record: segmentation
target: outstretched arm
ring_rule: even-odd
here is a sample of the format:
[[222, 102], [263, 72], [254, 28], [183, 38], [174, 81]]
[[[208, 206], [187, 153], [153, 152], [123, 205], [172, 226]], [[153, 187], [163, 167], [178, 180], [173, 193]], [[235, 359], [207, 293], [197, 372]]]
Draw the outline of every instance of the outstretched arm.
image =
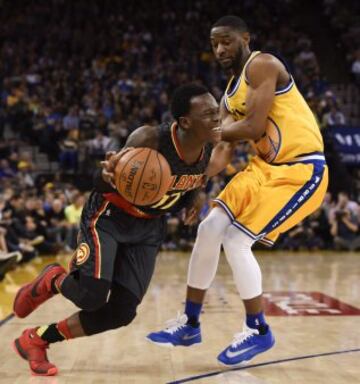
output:
[[[235, 142], [230, 143], [224, 141], [220, 141], [213, 149], [209, 163], [205, 173], [209, 178], [219, 173], [231, 162], [235, 148], [237, 143]], [[227, 125], [232, 123], [235, 121], [231, 115], [230, 115], [225, 106], [224, 99], [222, 99], [220, 105], [220, 113], [221, 125]]]

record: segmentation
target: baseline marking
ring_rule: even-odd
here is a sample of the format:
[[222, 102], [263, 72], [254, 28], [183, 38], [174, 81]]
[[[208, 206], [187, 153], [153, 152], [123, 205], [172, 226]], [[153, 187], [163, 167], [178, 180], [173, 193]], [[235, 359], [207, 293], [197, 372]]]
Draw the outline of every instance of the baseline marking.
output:
[[169, 382], [166, 384], [179, 384], [214, 376], [228, 372], [235, 371], [245, 370], [249, 369], [263, 366], [279, 364], [287, 362], [307, 359], [340, 354], [351, 353], [356, 352], [360, 352], [360, 347], [355, 349], [343, 350], [324, 353], [313, 354], [289, 358], [270, 361], [262, 363], [228, 369], [212, 372], [205, 374], [190, 377], [174, 381]]

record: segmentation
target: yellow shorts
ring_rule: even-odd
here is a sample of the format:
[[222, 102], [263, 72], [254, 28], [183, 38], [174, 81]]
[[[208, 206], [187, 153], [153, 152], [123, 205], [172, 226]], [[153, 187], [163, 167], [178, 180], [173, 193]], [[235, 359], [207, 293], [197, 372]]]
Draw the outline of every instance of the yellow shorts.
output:
[[321, 205], [327, 189], [328, 181], [328, 171], [324, 157], [322, 154], [318, 155], [300, 157], [297, 162], [279, 165], [274, 165], [267, 163], [257, 156], [252, 159], [246, 169], [235, 175], [224, 189], [214, 201], [225, 210], [236, 227], [254, 239], [270, 246], [274, 244], [280, 233], [287, 231], [313, 212]]

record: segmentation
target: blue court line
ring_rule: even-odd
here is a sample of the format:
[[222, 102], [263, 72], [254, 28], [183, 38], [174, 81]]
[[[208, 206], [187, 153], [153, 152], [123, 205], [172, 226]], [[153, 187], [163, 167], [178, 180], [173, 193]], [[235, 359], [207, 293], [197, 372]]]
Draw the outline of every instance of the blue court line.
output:
[[356, 352], [360, 352], [360, 348], [355, 348], [357, 349], [353, 349], [322, 353], [314, 354], [295, 357], [283, 359], [275, 360], [262, 363], [239, 367], [231, 369], [227, 369], [208, 373], [178, 380], [166, 383], [169, 384], [179, 384], [197, 380], [204, 378], [210, 377], [229, 372], [233, 371], [246, 370], [253, 368], [264, 366], [271, 365], [279, 364], [287, 362], [307, 359], [326, 356]]
[[0, 320], [0, 326], [4, 325], [5, 323], [12, 319], [15, 315], [12, 313], [11, 314], [4, 318], [5, 319]]

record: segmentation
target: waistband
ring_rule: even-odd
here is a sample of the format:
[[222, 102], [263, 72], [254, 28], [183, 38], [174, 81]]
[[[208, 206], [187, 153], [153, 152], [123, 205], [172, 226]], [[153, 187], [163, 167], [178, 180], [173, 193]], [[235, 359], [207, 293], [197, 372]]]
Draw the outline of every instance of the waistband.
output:
[[323, 152], [314, 152], [310, 153], [296, 156], [294, 159], [283, 163], [272, 163], [272, 165], [291, 165], [299, 163], [305, 163], [303, 164], [314, 163], [321, 163], [326, 164], [326, 159]]
[[158, 217], [160, 216], [151, 215], [144, 212], [123, 198], [120, 194], [116, 193], [103, 193], [103, 197], [108, 201], [126, 213], [130, 215], [138, 218], [147, 219], [153, 219]]

